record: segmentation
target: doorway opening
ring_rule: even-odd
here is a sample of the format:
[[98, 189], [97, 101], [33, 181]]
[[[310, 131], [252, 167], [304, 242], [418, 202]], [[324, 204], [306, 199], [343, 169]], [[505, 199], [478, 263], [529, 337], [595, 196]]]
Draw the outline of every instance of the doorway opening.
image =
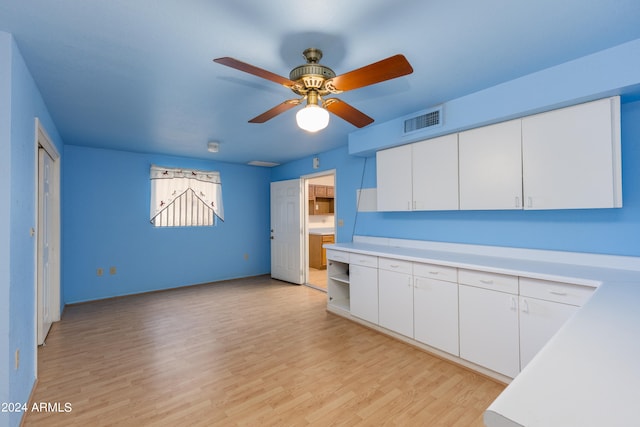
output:
[[335, 193], [335, 171], [328, 171], [304, 177], [304, 187], [306, 195], [306, 203], [303, 204], [305, 213], [306, 247], [305, 265], [306, 279], [305, 284], [309, 286], [326, 292], [327, 288], [326, 257], [326, 251], [323, 247], [324, 244], [335, 242], [335, 214], [337, 210]]

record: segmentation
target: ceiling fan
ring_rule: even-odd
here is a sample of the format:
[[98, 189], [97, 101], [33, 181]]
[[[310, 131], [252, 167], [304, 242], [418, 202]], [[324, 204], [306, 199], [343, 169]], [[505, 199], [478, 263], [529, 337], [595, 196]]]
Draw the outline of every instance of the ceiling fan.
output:
[[315, 48], [309, 48], [302, 53], [307, 63], [290, 70], [289, 79], [230, 57], [216, 58], [214, 62], [263, 78], [282, 85], [291, 90], [301, 98], [290, 99], [251, 119], [249, 123], [263, 123], [284, 112], [301, 104], [306, 100], [307, 105], [296, 113], [296, 119], [299, 127], [310, 132], [315, 132], [324, 128], [328, 125], [330, 112], [359, 128], [363, 127], [373, 122], [373, 119], [340, 99], [325, 96], [332, 94], [336, 94], [386, 81], [413, 73], [413, 69], [405, 57], [399, 54], [337, 76], [332, 69], [319, 63], [322, 56], [322, 50]]

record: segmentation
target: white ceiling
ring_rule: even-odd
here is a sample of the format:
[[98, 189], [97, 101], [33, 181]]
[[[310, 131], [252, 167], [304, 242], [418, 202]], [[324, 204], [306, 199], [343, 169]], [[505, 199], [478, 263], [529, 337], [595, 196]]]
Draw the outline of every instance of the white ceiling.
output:
[[[316, 46], [325, 52], [321, 62], [341, 74], [398, 53], [404, 54], [415, 69], [412, 75], [341, 94], [341, 98], [381, 123], [485, 88], [640, 37], [640, 0], [282, 0], [270, 1], [244, 0], [81, 0], [0, 0], [0, 30], [12, 33], [65, 143], [69, 144], [205, 158], [242, 163], [252, 160], [283, 162], [346, 145], [348, 134], [357, 129], [334, 115], [328, 128], [316, 134], [308, 134], [296, 127], [293, 109], [264, 124], [249, 124], [247, 120], [294, 96], [289, 90], [272, 82], [211, 62], [214, 57], [230, 56], [286, 77], [294, 66], [304, 63], [302, 50]], [[220, 153], [207, 153], [208, 140], [220, 141]]]

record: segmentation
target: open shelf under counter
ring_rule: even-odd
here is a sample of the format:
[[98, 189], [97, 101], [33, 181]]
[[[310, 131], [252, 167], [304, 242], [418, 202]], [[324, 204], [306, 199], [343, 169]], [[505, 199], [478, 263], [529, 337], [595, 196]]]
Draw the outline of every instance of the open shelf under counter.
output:
[[331, 279], [344, 284], [348, 285], [350, 282], [350, 280], [348, 274], [336, 274], [334, 275], [329, 275], [329, 279]]

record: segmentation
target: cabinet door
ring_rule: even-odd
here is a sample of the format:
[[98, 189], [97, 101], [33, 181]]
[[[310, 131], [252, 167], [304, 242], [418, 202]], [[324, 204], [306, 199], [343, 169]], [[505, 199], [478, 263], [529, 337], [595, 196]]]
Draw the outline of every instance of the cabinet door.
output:
[[511, 209], [522, 209], [522, 166], [521, 143], [521, 120], [519, 119], [466, 131], [459, 134], [460, 201], [460, 209], [472, 210]]
[[525, 209], [565, 209], [622, 207], [621, 188], [620, 135], [619, 98], [610, 98], [527, 117], [522, 120], [523, 167], [523, 182]]
[[411, 159], [412, 150], [411, 145], [406, 145], [376, 152], [376, 159], [377, 183], [377, 206], [379, 211], [406, 211], [412, 209], [412, 182]]
[[327, 263], [322, 261], [324, 257], [323, 255], [322, 240], [322, 236], [314, 234], [309, 234], [309, 267], [317, 269], [322, 269]]
[[408, 337], [413, 337], [413, 296], [412, 275], [393, 271], [382, 270], [378, 270], [379, 288], [379, 325]]
[[349, 270], [350, 284], [350, 310], [352, 315], [378, 325], [378, 285], [377, 268], [362, 266], [360, 265], [350, 264]]
[[520, 347], [521, 369], [523, 369], [538, 352], [573, 314], [579, 309], [577, 306], [525, 297], [520, 297], [519, 305], [520, 309]]
[[458, 284], [450, 282], [419, 277], [414, 277], [414, 335], [416, 340], [454, 355], [459, 356], [458, 315]]
[[335, 194], [333, 186], [327, 186], [326, 194], [328, 198], [333, 198]]
[[459, 316], [460, 338], [460, 357], [467, 360], [512, 378], [519, 373], [519, 338], [517, 300], [517, 295], [463, 285], [459, 285]]
[[458, 210], [458, 138], [457, 133], [440, 137], [431, 139], [412, 144], [412, 168], [413, 210]]

